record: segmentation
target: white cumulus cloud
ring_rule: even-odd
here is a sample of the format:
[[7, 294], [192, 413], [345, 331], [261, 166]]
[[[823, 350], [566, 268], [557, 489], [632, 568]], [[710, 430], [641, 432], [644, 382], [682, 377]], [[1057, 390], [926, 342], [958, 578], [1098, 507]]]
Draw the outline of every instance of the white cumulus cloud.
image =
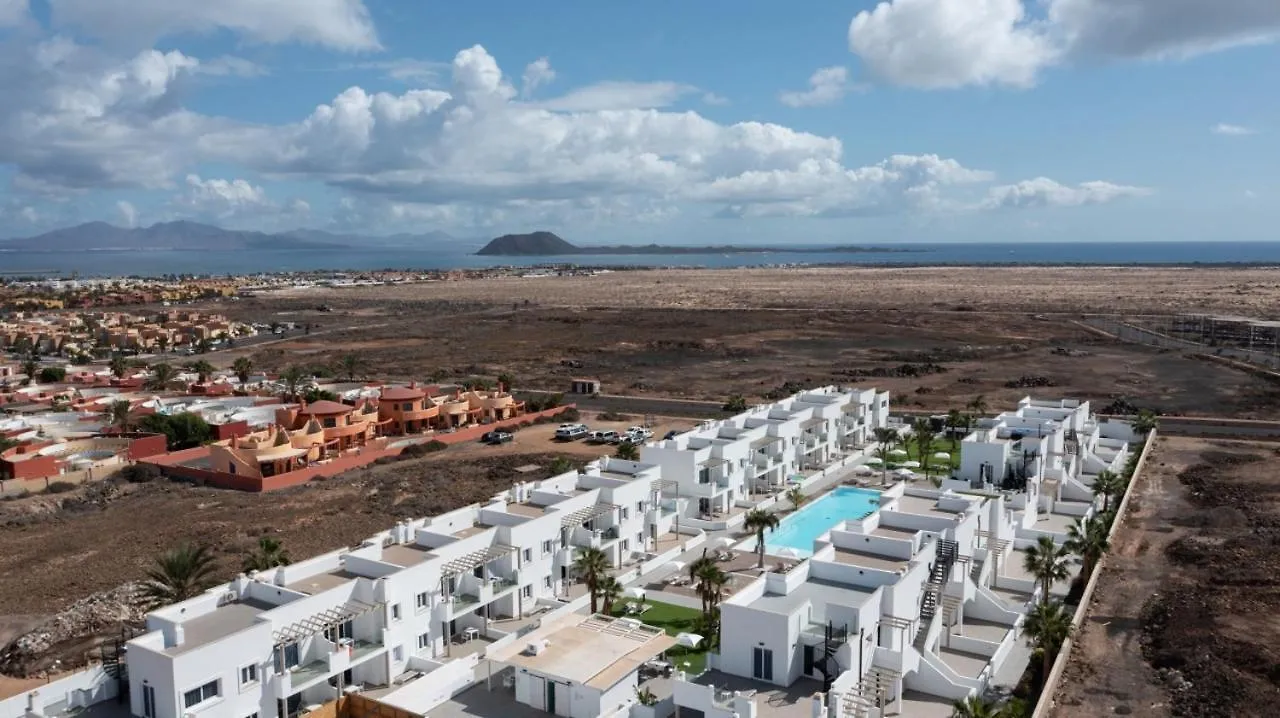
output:
[[928, 89], [981, 85], [1031, 87], [1046, 68], [1074, 60], [1186, 57], [1247, 44], [1265, 43], [1280, 40], [1280, 2], [1267, 0], [1017, 0], [884, 0], [871, 10], [859, 12], [849, 26], [849, 46], [873, 74], [890, 83]]
[[243, 179], [202, 179], [199, 175], [189, 174], [186, 178], [185, 192], [175, 198], [175, 202], [202, 214], [224, 218], [239, 214], [256, 212], [276, 207], [269, 199], [264, 189]]
[[1250, 128], [1238, 125], [1225, 123], [1220, 123], [1209, 129], [1213, 134], [1231, 136], [1244, 136], [1256, 134], [1256, 131]]
[[787, 91], [780, 94], [779, 99], [783, 104], [793, 107], [802, 107], [826, 105], [836, 102], [849, 92], [850, 88], [847, 68], [842, 66], [819, 68], [808, 80], [809, 89], [802, 91]]
[[369, 13], [362, 0], [49, 0], [55, 24], [70, 27], [89, 35], [114, 41], [151, 44], [158, 38], [187, 33], [201, 33], [222, 29], [233, 31], [249, 39], [265, 43], [303, 42], [349, 51], [378, 49], [380, 45]]
[[572, 91], [562, 96], [542, 102], [539, 106], [552, 110], [574, 112], [588, 112], [656, 108], [667, 107], [697, 89], [691, 86], [673, 82], [637, 82], [611, 81], [586, 86]]
[[1072, 186], [1063, 185], [1049, 178], [1040, 177], [1010, 185], [994, 187], [989, 190], [984, 206], [988, 208], [1002, 208], [1075, 207], [1084, 205], [1107, 203], [1121, 198], [1147, 196], [1153, 192], [1148, 188], [1120, 185], [1103, 181], [1091, 181]]
[[530, 97], [540, 87], [550, 83], [555, 79], [556, 74], [548, 58], [542, 57], [526, 66], [522, 78], [521, 94], [525, 97]]

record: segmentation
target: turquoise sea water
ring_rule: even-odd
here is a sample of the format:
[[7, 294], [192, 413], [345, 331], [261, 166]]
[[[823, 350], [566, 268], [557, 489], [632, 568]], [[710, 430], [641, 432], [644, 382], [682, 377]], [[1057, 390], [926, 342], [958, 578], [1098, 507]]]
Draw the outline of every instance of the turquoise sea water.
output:
[[766, 552], [774, 552], [785, 547], [795, 550], [799, 555], [807, 556], [812, 553], [814, 540], [841, 521], [860, 519], [877, 510], [880, 504], [880, 491], [848, 487], [838, 487], [833, 491], [813, 501], [785, 518], [779, 528], [766, 535]]

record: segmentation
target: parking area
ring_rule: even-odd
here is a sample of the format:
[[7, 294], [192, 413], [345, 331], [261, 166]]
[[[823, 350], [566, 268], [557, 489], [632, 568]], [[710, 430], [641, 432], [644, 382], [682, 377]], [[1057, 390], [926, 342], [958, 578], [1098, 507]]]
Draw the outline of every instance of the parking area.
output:
[[[450, 447], [448, 455], [463, 457], [474, 455], [519, 454], [534, 452], [557, 452], [591, 458], [614, 455], [618, 449], [617, 445], [592, 443], [584, 440], [568, 441], [557, 441], [554, 436], [558, 423], [546, 423], [515, 430], [513, 440], [499, 445], [484, 444], [478, 441], [459, 444]], [[644, 416], [629, 416], [619, 421], [601, 421], [595, 413], [582, 412], [580, 422], [586, 424], [590, 431], [607, 430], [623, 432], [630, 426], [643, 424]], [[653, 417], [654, 423], [650, 428], [654, 433], [654, 440], [660, 440], [668, 431], [683, 431], [692, 428], [695, 424], [691, 420], [662, 417]]]

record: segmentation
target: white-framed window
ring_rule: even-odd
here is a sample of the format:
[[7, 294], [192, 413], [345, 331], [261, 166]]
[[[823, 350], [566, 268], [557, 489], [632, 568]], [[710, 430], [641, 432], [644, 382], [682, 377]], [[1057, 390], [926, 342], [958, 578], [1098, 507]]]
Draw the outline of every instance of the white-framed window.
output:
[[219, 684], [218, 680], [214, 680], [200, 686], [186, 691], [183, 695], [183, 701], [184, 709], [190, 709], [217, 698], [220, 696]]
[[550, 590], [552, 587], [552, 578], [549, 576], [545, 576], [543, 582], [544, 588]]
[[396, 603], [391, 606], [391, 613], [392, 619], [397, 621], [401, 619], [401, 609], [400, 604]]
[[549, 540], [542, 541], [542, 553], [544, 556], [548, 555], [552, 552], [553, 548], [553, 541]]
[[637, 502], [636, 507], [637, 513], [640, 514], [644, 513], [645, 509], [645, 503], [643, 500]]
[[249, 686], [258, 682], [258, 666], [255, 664], [251, 664], [240, 667], [239, 678], [241, 687]]
[[645, 536], [643, 531], [641, 531], [636, 533], [636, 546], [644, 546], [645, 540]]
[[416, 595], [415, 602], [417, 610], [421, 611], [429, 608], [430, 600], [428, 592], [421, 592]]
[[620, 507], [620, 519], [626, 521], [629, 517], [629, 507]]
[[402, 645], [398, 645], [393, 648], [392, 654], [393, 658], [396, 662], [403, 661], [404, 657], [404, 650]]
[[526, 563], [531, 562], [533, 557], [533, 553], [532, 548], [525, 548], [523, 551], [523, 559]]
[[430, 646], [431, 641], [429, 633], [422, 633], [417, 638], [417, 647], [419, 651], [423, 650]]
[[532, 598], [532, 585], [527, 585], [522, 588], [522, 596], [525, 598]]

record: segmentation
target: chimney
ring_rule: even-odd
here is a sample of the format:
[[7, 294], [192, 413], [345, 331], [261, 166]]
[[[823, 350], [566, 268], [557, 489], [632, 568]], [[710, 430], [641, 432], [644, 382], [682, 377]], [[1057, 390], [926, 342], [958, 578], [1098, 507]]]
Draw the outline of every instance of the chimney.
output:
[[416, 386], [416, 381], [412, 380], [409, 383], [408, 388], [412, 389], [416, 389], [417, 385]]
[[172, 629], [171, 636], [173, 645], [168, 647], [175, 647], [182, 646], [185, 641], [185, 632], [183, 626], [180, 624], [175, 624]]

